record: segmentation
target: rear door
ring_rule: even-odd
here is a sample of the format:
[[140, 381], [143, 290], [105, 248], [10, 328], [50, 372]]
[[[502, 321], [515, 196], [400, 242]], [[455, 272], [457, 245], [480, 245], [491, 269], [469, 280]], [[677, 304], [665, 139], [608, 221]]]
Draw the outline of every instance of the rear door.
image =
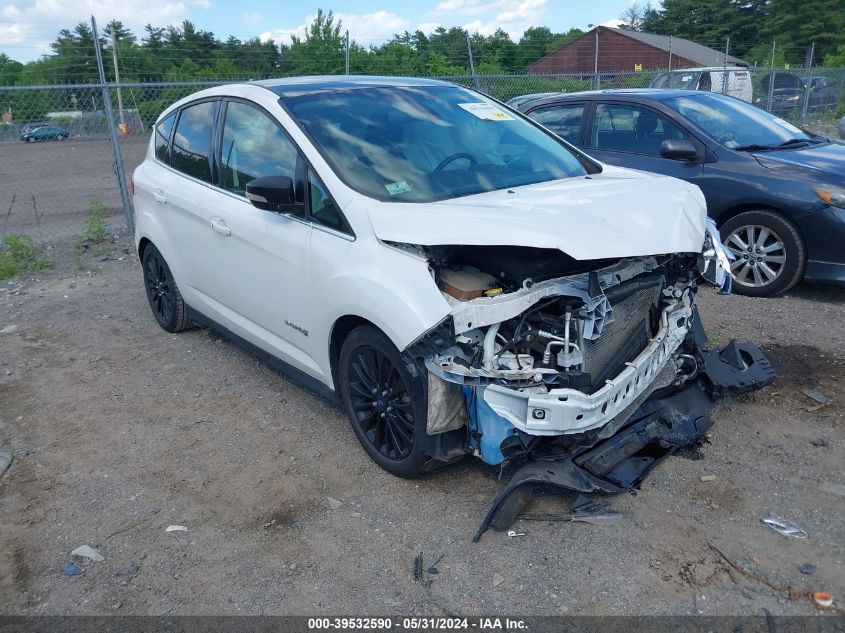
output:
[[689, 161], [664, 158], [661, 154], [661, 145], [664, 140], [689, 140], [700, 150], [700, 155], [704, 157], [704, 147], [697, 139], [684, 129], [656, 110], [639, 104], [604, 102], [597, 102], [586, 134], [585, 151], [600, 161], [613, 165], [663, 174], [695, 182], [702, 174], [702, 160]]
[[[209, 298], [213, 295], [214, 279], [209, 273], [208, 262], [213, 254], [208, 216], [219, 202], [217, 193], [213, 187], [213, 142], [220, 100], [215, 98], [198, 101], [183, 107], [174, 117], [173, 122], [169, 118], [161, 122], [156, 131], [155, 152], [157, 160], [156, 169], [147, 170], [147, 188], [157, 211], [156, 215], [168, 242], [159, 245], [188, 304], [204, 313], [210, 312]], [[170, 134], [170, 143], [165, 142], [164, 134]]]

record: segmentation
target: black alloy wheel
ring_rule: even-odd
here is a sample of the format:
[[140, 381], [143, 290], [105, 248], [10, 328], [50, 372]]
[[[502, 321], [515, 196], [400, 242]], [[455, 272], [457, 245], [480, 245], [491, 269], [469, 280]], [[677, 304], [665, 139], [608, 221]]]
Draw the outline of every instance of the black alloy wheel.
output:
[[393, 474], [402, 477], [414, 477], [419, 475], [425, 462], [424, 443], [426, 419], [425, 391], [419, 376], [412, 377], [403, 362], [400, 354], [387, 337], [373, 327], [361, 326], [349, 334], [341, 350], [338, 376], [340, 393], [353, 429], [365, 450], [375, 462]]
[[191, 325], [187, 315], [184, 302], [170, 270], [162, 255], [153, 245], [149, 245], [143, 252], [143, 271], [147, 297], [152, 311], [159, 325], [167, 331], [176, 333], [186, 329]]

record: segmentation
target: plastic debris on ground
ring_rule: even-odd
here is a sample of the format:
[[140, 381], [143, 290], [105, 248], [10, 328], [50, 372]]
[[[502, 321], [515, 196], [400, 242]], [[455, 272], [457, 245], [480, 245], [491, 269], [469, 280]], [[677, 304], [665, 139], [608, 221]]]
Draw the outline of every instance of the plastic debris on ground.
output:
[[703, 475], [700, 477], [700, 481], [705, 483], [714, 481], [718, 478], [714, 475]]
[[87, 545], [82, 545], [71, 552], [71, 555], [89, 559], [95, 562], [100, 562], [104, 560], [104, 557], [96, 550]]
[[80, 566], [74, 563], [68, 563], [64, 565], [63, 570], [64, 575], [69, 576], [76, 576], [82, 574], [84, 571]]
[[798, 526], [777, 517], [767, 517], [760, 520], [763, 524], [782, 535], [791, 537], [804, 539], [808, 538], [807, 532]]
[[828, 399], [826, 395], [819, 389], [813, 388], [809, 388], [807, 389], [803, 389], [802, 392], [805, 396], [819, 404], [823, 404], [827, 403]]
[[517, 532], [513, 530], [508, 530], [507, 535], [511, 538], [525, 536], [525, 533], [521, 532]]
[[189, 529], [185, 526], [179, 525], [170, 525], [165, 528], [165, 532], [187, 532], [188, 530]]
[[817, 568], [815, 564], [809, 563], [805, 563], [799, 566], [799, 570], [802, 574], [809, 575], [814, 574]]
[[343, 504], [342, 502], [336, 499], [329, 497], [327, 497], [328, 504], [330, 508], [330, 509], [335, 510], [341, 507]]
[[414, 580], [418, 581], [422, 579], [423, 569], [423, 556], [420, 552], [414, 560], [413, 569], [413, 576]]
[[573, 505], [572, 512], [567, 514], [523, 515], [519, 516], [520, 519], [535, 521], [578, 522], [582, 522], [600, 526], [613, 526], [621, 523], [624, 517], [621, 513], [612, 510], [609, 505], [591, 502], [581, 495]]
[[823, 592], [816, 592], [812, 595], [816, 603], [823, 607], [831, 607], [833, 604], [833, 595]]
[[492, 584], [493, 587], [497, 587], [503, 583], [505, 578], [498, 573], [494, 573], [493, 577]]
[[13, 456], [11, 452], [5, 451], [0, 451], [0, 475], [1, 477], [10, 466], [13, 460]]

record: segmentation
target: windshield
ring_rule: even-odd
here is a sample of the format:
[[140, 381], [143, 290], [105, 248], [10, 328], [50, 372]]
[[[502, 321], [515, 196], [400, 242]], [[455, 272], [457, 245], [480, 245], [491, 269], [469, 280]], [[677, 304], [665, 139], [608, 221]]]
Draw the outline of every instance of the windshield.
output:
[[698, 94], [668, 99], [663, 102], [703, 129], [725, 146], [732, 149], [751, 148], [772, 148], [791, 141], [812, 141], [811, 137], [795, 126], [786, 121], [738, 99], [710, 94]]
[[402, 202], [427, 202], [587, 174], [577, 157], [555, 138], [492, 101], [474, 92], [456, 86], [415, 86], [353, 89], [285, 98], [282, 103], [308, 134], [341, 178], [360, 193], [380, 200]]
[[690, 89], [694, 89], [695, 85], [700, 73], [691, 71], [676, 72], [664, 73], [656, 77], [653, 81], [650, 87], [657, 88]]

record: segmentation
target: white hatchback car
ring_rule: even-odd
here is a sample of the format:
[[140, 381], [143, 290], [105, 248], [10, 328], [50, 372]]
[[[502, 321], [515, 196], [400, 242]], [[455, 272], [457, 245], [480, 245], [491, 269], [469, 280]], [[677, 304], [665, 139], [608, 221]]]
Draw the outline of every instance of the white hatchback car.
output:
[[[599, 164], [524, 116], [477, 92], [448, 83], [418, 79], [319, 77], [228, 85], [198, 92], [165, 110], [156, 124], [147, 157], [133, 174], [137, 245], [152, 311], [162, 328], [175, 333], [195, 324], [211, 326], [312, 387], [339, 398], [362, 445], [375, 462], [398, 476], [413, 476], [472, 452], [490, 464], [542, 463], [546, 473], [563, 473], [556, 483], [585, 490], [620, 490], [634, 485], [659, 457], [699, 437], [709, 425], [702, 387], [713, 393], [749, 389], [769, 381], [764, 357], [751, 345], [708, 353], [693, 300], [702, 274], [723, 288], [729, 287], [728, 263], [698, 188], [679, 180]], [[643, 444], [620, 447], [628, 436]], [[651, 425], [647, 442], [638, 425]]]

